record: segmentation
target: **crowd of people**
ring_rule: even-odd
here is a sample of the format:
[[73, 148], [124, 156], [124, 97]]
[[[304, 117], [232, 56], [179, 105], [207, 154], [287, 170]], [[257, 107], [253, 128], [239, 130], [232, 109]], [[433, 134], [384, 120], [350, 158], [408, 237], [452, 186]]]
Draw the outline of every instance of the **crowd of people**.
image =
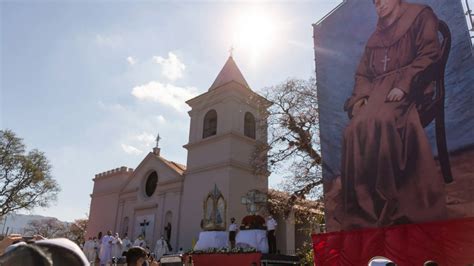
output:
[[157, 261], [164, 255], [170, 252], [169, 243], [162, 237], [156, 241], [153, 251], [150, 247], [142, 235], [139, 236], [132, 242], [125, 233], [122, 239], [119, 234], [112, 235], [112, 231], [108, 231], [103, 237], [100, 231], [97, 237], [91, 237], [83, 244], [83, 251], [91, 265], [99, 265], [101, 266], [110, 264], [130, 256], [129, 251], [133, 248], [139, 248], [145, 252], [152, 259]]
[[143, 236], [139, 236], [135, 241], [131, 241], [126, 234], [121, 238], [118, 233], [113, 236], [110, 230], [103, 237], [101, 232], [95, 237], [89, 239], [79, 246], [70, 240], [62, 238], [52, 239], [45, 239], [40, 236], [30, 237], [26, 237], [19, 235], [9, 235], [0, 241], [0, 265], [41, 265], [79, 265], [87, 266], [92, 265], [96, 266], [121, 265], [144, 265], [145, 260], [150, 265], [159, 265], [157, 261], [164, 255], [169, 253], [169, 243], [162, 237], [158, 239], [153, 250], [148, 246]]
[[[138, 236], [134, 241], [130, 240], [126, 234], [122, 237], [116, 232], [114, 236], [110, 230], [104, 236], [101, 231], [97, 237], [91, 237], [79, 246], [67, 239], [62, 238], [58, 239], [45, 239], [36, 235], [34, 239], [27, 238], [17, 235], [11, 235], [4, 238], [0, 243], [0, 265], [86, 265], [103, 266], [127, 263], [127, 265], [142, 265], [144, 261], [148, 261], [148, 265], [158, 265], [157, 261], [164, 255], [170, 253], [170, 242], [162, 236], [157, 240], [152, 250], [142, 235]], [[277, 224], [273, 217], [269, 216], [266, 222], [267, 233], [270, 249], [270, 253], [275, 253], [276, 245], [274, 234]], [[239, 229], [235, 222], [235, 218], [232, 218], [229, 228], [229, 240], [231, 247], [235, 247], [235, 237]]]

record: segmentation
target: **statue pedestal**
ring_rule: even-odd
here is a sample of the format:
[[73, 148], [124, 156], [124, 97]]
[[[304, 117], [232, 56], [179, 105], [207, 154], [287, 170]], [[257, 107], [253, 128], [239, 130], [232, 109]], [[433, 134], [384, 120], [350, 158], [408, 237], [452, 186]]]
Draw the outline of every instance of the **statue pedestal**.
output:
[[199, 233], [199, 239], [196, 244], [194, 248], [194, 250], [206, 250], [212, 248], [224, 248], [228, 247], [228, 232], [224, 231], [204, 231]]
[[269, 249], [268, 244], [267, 234], [266, 230], [262, 230], [256, 229], [254, 230], [240, 230], [237, 235], [236, 238], [236, 246], [239, 247], [246, 247], [250, 246], [263, 253], [268, 253]]

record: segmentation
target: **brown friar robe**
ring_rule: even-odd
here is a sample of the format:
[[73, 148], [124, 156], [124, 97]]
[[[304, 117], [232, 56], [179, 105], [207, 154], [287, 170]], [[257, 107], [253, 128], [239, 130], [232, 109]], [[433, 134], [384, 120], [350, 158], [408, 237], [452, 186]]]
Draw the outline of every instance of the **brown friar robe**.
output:
[[[343, 201], [338, 216], [343, 229], [350, 229], [364, 227], [374, 227], [437, 220], [446, 218], [444, 184], [437, 171], [430, 145], [420, 121], [417, 107], [426, 96], [432, 96], [432, 86], [434, 64], [440, 56], [440, 46], [437, 33], [438, 20], [430, 7], [402, 2], [402, 11], [396, 21], [388, 26], [384, 26], [379, 22], [376, 30], [368, 41], [362, 58], [355, 75], [355, 85], [352, 96], [347, 100], [344, 109], [350, 112], [357, 101], [365, 97], [369, 101], [351, 120], [344, 132], [341, 167]], [[389, 102], [385, 99], [392, 88], [399, 88], [407, 94], [400, 102]]]

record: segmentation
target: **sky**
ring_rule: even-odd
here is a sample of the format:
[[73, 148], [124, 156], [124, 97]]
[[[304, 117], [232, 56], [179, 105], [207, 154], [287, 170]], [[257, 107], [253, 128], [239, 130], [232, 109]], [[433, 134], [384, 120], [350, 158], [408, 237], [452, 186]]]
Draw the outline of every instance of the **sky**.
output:
[[[44, 151], [53, 168], [52, 174], [62, 188], [57, 201], [44, 209], [35, 209], [31, 213], [55, 217], [67, 221], [85, 217], [89, 210], [94, 175], [121, 166], [135, 168], [153, 147], [156, 134], [160, 134], [161, 155], [170, 160], [186, 164], [186, 151], [182, 146], [188, 142], [189, 118], [185, 101], [208, 90], [227, 59], [232, 46], [233, 57], [251, 88], [257, 92], [266, 87], [278, 84], [288, 78], [308, 79], [314, 72], [314, 59], [312, 37], [312, 25], [342, 1], [338, 0], [314, 0], [310, 1], [273, 2], [251, 1], [241, 2], [215, 1], [0, 1], [0, 129], [12, 129], [24, 142], [29, 150], [34, 148]], [[273, 174], [269, 181], [272, 187], [277, 186], [282, 179]]]

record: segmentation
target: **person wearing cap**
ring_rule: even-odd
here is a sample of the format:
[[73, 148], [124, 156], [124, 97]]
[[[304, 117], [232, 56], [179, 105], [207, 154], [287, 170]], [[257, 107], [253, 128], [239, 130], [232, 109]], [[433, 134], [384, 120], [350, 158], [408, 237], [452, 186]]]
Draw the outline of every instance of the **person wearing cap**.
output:
[[6, 248], [5, 253], [0, 256], [0, 265], [10, 266], [11, 265], [24, 265], [47, 266], [52, 266], [53, 263], [49, 255], [36, 246], [26, 244], [25, 242], [21, 242], [11, 245]]
[[236, 236], [238, 228], [237, 224], [235, 222], [235, 218], [233, 217], [230, 219], [231, 223], [229, 226], [229, 238], [230, 246], [231, 248], [235, 248], [236, 238]]
[[[44, 266], [57, 265], [80, 266], [91, 265], [85, 255], [78, 245], [68, 239], [62, 238], [57, 238], [55, 239], [45, 239], [32, 242], [28, 244], [22, 241], [7, 247], [4, 254], [0, 258], [0, 265], [10, 266], [11, 265], [27, 265]], [[11, 242], [11, 237], [5, 242], [1, 241], [4, 243]], [[41, 237], [35, 237], [35, 239], [41, 239]]]
[[277, 226], [277, 222], [276, 221], [272, 216], [273, 215], [269, 215], [266, 223], [267, 229], [267, 234], [269, 249], [269, 253], [271, 254], [275, 254], [276, 252], [276, 242], [275, 231]]

